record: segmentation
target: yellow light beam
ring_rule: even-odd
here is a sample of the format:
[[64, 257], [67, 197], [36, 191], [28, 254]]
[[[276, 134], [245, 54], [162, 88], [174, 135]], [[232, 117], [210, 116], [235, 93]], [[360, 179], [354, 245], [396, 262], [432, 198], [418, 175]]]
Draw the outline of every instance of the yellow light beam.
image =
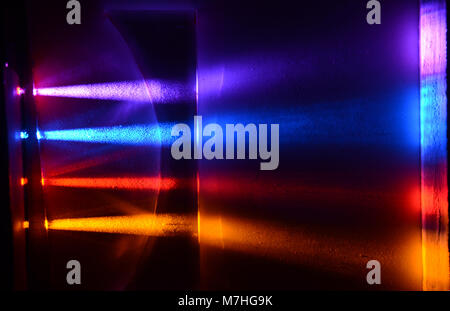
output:
[[189, 216], [170, 214], [162, 214], [158, 215], [152, 214], [141, 214], [143, 215], [121, 216], [91, 217], [85, 218], [79, 218], [57, 219], [49, 221], [48, 226], [49, 230], [79, 231], [124, 234], [154, 236], [193, 235], [196, 223], [193, 217]]

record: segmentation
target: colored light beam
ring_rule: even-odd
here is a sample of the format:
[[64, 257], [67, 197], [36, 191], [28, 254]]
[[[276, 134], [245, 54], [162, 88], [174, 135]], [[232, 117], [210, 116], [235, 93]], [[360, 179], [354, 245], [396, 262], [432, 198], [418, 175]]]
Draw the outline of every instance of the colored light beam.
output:
[[143, 125], [121, 126], [110, 127], [92, 128], [70, 129], [64, 130], [44, 131], [41, 135], [43, 140], [60, 141], [74, 141], [79, 142], [102, 143], [120, 144], [141, 145], [148, 145], [169, 144], [172, 139], [171, 132], [171, 125], [167, 124], [152, 125]]
[[16, 95], [20, 95], [19, 96], [24, 94], [25, 92], [25, 90], [18, 86], [17, 86], [15, 91]]
[[[278, 260], [289, 263], [329, 270], [334, 273], [340, 273], [343, 264], [357, 267], [361, 266], [360, 248], [353, 246], [367, 243], [364, 239], [359, 240], [360, 236], [342, 237], [335, 237], [331, 235], [324, 239], [323, 231], [315, 231], [294, 227], [290, 227], [272, 222], [257, 221], [226, 216], [204, 215], [198, 224], [195, 215], [165, 214], [141, 214], [139, 215], [56, 219], [48, 221], [48, 230], [56, 231], [88, 232], [110, 234], [122, 234], [146, 236], [191, 236], [200, 235], [200, 230], [197, 226], [201, 226], [201, 232], [200, 247], [210, 247], [235, 251]], [[324, 261], [332, 264], [322, 265]], [[397, 245], [398, 241], [394, 241], [392, 245]], [[350, 238], [353, 243], [348, 243]], [[331, 248], [336, 251], [330, 252]], [[202, 256], [208, 253], [204, 252]]]
[[143, 215], [123, 216], [91, 217], [85, 218], [80, 218], [58, 219], [50, 221], [48, 225], [49, 230], [55, 230], [76, 231], [105, 233], [126, 234], [134, 235], [157, 236], [191, 235], [194, 231], [195, 222], [193, 217], [173, 214], [141, 214]]
[[25, 131], [21, 131], [20, 134], [20, 138], [23, 139], [27, 139], [29, 136], [27, 132]]
[[[379, 258], [380, 252], [399, 252], [398, 245], [402, 245], [401, 256], [403, 265], [408, 266], [408, 275], [420, 280], [421, 272], [421, 264], [417, 265], [415, 261], [417, 252], [420, 247], [417, 237], [411, 239], [398, 236], [393, 237], [388, 243], [382, 239], [375, 240], [344, 230], [335, 230], [327, 226], [289, 224], [271, 219], [272, 220], [253, 219], [226, 213], [217, 214], [208, 212], [212, 206], [200, 204], [199, 232], [201, 269], [205, 269], [205, 273], [220, 275], [227, 263], [216, 260], [218, 250], [230, 251], [269, 259], [273, 262], [280, 262], [291, 265], [297, 265], [303, 269], [311, 269], [331, 273], [331, 275], [348, 275], [348, 270], [342, 269], [342, 266], [351, 267], [356, 271], [367, 263], [367, 259], [361, 257], [361, 249], [367, 257]], [[395, 279], [401, 279], [403, 274], [399, 271], [395, 271]], [[368, 240], [372, 242], [370, 247], [367, 247]], [[217, 210], [218, 206], [212, 207]]]
[[46, 169], [46, 175], [49, 177], [54, 177], [69, 173], [79, 171], [88, 168], [101, 165], [110, 162], [119, 160], [124, 158], [132, 152], [132, 149], [121, 149], [112, 153], [97, 155], [99, 156], [91, 156], [87, 159], [66, 165], [62, 165], [61, 167], [55, 167], [57, 168], [51, 167]]
[[93, 99], [127, 101], [161, 103], [170, 103], [182, 99], [188, 93], [181, 84], [151, 80], [144, 81], [129, 81], [79, 85], [63, 86], [44, 88], [37, 88], [32, 91], [35, 96], [49, 96]]
[[36, 136], [37, 140], [41, 140], [43, 138], [42, 134], [38, 129], [36, 132]]
[[423, 290], [449, 290], [448, 220], [448, 203], [447, 166], [447, 109], [446, 86], [446, 5], [444, 0], [422, 0], [420, 12], [420, 54], [421, 98], [420, 102], [421, 124], [421, 193], [422, 215], [422, 242]]
[[118, 177], [120, 178], [51, 178], [45, 179], [45, 185], [48, 186], [71, 187], [76, 188], [90, 188], [113, 189], [140, 190], [169, 190], [175, 188], [177, 184], [175, 179], [171, 178], [147, 177], [149, 178], [124, 178]]

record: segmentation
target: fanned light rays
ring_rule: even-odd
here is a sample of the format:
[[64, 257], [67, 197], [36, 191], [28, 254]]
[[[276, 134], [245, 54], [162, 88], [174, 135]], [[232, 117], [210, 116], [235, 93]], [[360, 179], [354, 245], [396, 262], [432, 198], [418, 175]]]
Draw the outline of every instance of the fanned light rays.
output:
[[[109, 100], [142, 102], [163, 103], [172, 103], [180, 100], [189, 95], [189, 91], [180, 84], [170, 82], [151, 80], [144, 81], [128, 81], [78, 85], [37, 88], [32, 91], [35, 96], [45, 96], [64, 97]], [[192, 94], [196, 90], [191, 90]]]
[[98, 178], [45, 178], [45, 186], [57, 186], [61, 187], [84, 188], [111, 189], [140, 190], [169, 190], [175, 188], [177, 185], [176, 179], [172, 178], [148, 177], [137, 178], [129, 177], [118, 177], [114, 178], [102, 177]]
[[46, 177], [56, 177], [65, 174], [81, 171], [90, 168], [103, 165], [111, 162], [116, 161], [123, 159], [128, 156], [132, 153], [133, 149], [129, 148], [125, 150], [120, 149], [120, 150], [113, 152], [108, 152], [108, 149], [105, 148], [104, 153], [97, 155], [91, 155], [88, 157], [83, 156], [83, 160], [77, 159], [78, 161], [67, 164], [62, 163], [53, 167], [46, 168]]
[[142, 125], [120, 126], [109, 127], [87, 128], [46, 131], [41, 132], [41, 139], [53, 141], [73, 141], [80, 142], [103, 143], [119, 144], [140, 145], [145, 145], [168, 144], [172, 141], [171, 130], [172, 125], [168, 124], [154, 124], [150, 125]]

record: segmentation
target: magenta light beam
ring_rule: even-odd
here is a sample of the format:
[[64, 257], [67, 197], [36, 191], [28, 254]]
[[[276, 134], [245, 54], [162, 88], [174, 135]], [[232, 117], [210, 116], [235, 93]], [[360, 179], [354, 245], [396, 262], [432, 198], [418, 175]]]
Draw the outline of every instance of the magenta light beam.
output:
[[181, 84], [169, 82], [164, 82], [151, 80], [145, 81], [128, 81], [104, 83], [63, 86], [44, 88], [37, 88], [32, 91], [35, 96], [45, 96], [64, 97], [109, 100], [144, 102], [161, 103], [169, 103], [178, 101], [186, 96], [188, 92]]

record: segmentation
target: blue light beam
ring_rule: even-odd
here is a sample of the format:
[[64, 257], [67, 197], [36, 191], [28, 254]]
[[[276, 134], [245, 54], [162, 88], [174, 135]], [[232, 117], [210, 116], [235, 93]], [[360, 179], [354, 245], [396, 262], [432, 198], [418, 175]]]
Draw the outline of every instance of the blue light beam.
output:
[[141, 125], [123, 126], [107, 127], [91, 128], [71, 129], [63, 130], [45, 131], [42, 133], [42, 140], [55, 141], [70, 141], [77, 142], [100, 143], [139, 145], [166, 145], [172, 142], [171, 132], [172, 124], [153, 124], [151, 125]]

